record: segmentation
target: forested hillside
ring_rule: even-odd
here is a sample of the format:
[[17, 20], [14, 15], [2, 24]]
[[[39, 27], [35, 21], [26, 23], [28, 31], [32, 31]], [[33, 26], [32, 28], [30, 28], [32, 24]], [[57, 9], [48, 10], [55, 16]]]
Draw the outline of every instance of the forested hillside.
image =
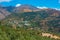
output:
[[[7, 17], [5, 18], [7, 19], [2, 20], [2, 25], [10, 25], [10, 26], [14, 25], [19, 27], [24, 26], [28, 27], [32, 28], [30, 27], [35, 28], [39, 28], [44, 31], [48, 31], [58, 33], [60, 32], [60, 13], [58, 11], [54, 11], [53, 9], [53, 11], [49, 10], [44, 10], [40, 11], [34, 12], [29, 12], [17, 13], [13, 13]], [[50, 13], [50, 11], [51, 11], [51, 12]]]
[[25, 27], [17, 28], [15, 29], [10, 26], [4, 26], [0, 25], [0, 40], [60, 40], [58, 39], [57, 39], [46, 37], [41, 36], [42, 31], [37, 29], [33, 29], [27, 28], [29, 29], [23, 28]]

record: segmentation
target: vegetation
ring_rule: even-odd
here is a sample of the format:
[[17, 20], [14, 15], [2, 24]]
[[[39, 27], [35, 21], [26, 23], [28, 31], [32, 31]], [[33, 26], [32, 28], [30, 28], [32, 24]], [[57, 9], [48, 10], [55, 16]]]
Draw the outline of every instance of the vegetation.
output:
[[53, 39], [47, 37], [43, 37], [39, 34], [41, 34], [41, 31], [39, 30], [32, 29], [32, 30], [28, 28], [29, 29], [25, 29], [24, 27], [17, 28], [15, 29], [10, 27], [4, 26], [0, 26], [0, 40], [56, 40], [54, 39]]
[[22, 26], [26, 26], [31, 27], [34, 28], [32, 27], [37, 27], [43, 30], [44, 31], [48, 31], [58, 33], [60, 32], [60, 18], [59, 20], [60, 17], [57, 12], [57, 15], [56, 13], [52, 13], [52, 14], [48, 12], [45, 11], [47, 10], [43, 10], [43, 11], [34, 12], [30, 12], [18, 13], [12, 13], [10, 16], [6, 17], [7, 18], [3, 20], [2, 24], [5, 25], [13, 25], [21, 27]]
[[41, 34], [42, 32], [55, 33], [58, 35], [60, 35], [60, 19], [59, 21], [60, 16], [58, 15], [53, 14], [55, 13], [51, 14], [49, 13], [44, 10], [42, 11], [34, 12], [30, 12], [18, 13], [14, 13], [6, 17], [6, 19], [2, 20], [0, 23], [0, 40], [56, 40], [48, 37], [42, 37]]

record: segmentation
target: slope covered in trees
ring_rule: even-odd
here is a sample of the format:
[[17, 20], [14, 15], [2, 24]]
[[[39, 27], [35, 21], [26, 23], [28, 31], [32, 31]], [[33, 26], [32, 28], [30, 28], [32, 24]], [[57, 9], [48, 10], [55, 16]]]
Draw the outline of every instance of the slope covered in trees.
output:
[[11, 13], [11, 15], [7, 16], [3, 21], [2, 19], [0, 23], [0, 27], [1, 35], [0, 33], [1, 37], [0, 35], [1, 38], [0, 39], [3, 40], [56, 40], [48, 37], [42, 37], [41, 34], [42, 32], [55, 33], [53, 34], [57, 33], [55, 34], [60, 35], [60, 15], [59, 11], [54, 10], [56, 11], [52, 10], [42, 10], [40, 11], [35, 12], [31, 11], [33, 12], [29, 12], [15, 13]]
[[21, 27], [21, 26], [25, 26], [35, 28], [39, 28], [44, 31], [48, 31], [58, 33], [60, 32], [60, 13], [55, 10], [56, 11], [52, 10], [42, 10], [40, 11], [35, 12], [31, 11], [33, 12], [29, 12], [17, 13], [12, 13], [10, 16], [6, 17], [7, 18], [3, 20], [2, 23], [4, 25], [8, 25], [12, 26], [13, 25]]
[[42, 34], [41, 30], [40, 30], [36, 29], [38, 30], [34, 29], [27, 28], [29, 29], [27, 29], [23, 27], [17, 28], [15, 29], [10, 26], [4, 26], [0, 25], [0, 40], [56, 40], [58, 39], [48, 38], [50, 37], [45, 37], [41, 36], [41, 32]]

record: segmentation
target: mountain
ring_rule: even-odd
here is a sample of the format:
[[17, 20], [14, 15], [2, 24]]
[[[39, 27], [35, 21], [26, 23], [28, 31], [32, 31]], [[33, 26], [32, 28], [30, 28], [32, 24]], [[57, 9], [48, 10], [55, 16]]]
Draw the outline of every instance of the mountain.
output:
[[52, 32], [60, 32], [60, 11], [55, 9], [47, 8], [49, 9], [39, 9], [33, 6], [25, 4], [26, 5], [22, 5], [18, 7], [14, 7], [10, 6], [8, 7], [4, 7], [0, 6], [0, 20], [3, 19], [5, 19], [1, 21], [4, 21], [1, 23], [5, 25], [9, 25], [13, 26], [13, 24], [16, 26], [20, 26], [18, 27], [23, 26], [31, 25], [28, 27], [33, 27], [33, 28], [37, 27], [41, 29], [41, 30], [48, 31], [48, 30]]
[[1, 6], [0, 7], [0, 20], [5, 18], [7, 16], [11, 14], [10, 12], [9, 12]]
[[[18, 7], [9, 6], [7, 7], [0, 6], [0, 39], [2, 40], [6, 40], [4, 39], [9, 40], [21, 40], [19, 39], [24, 40], [26, 39], [27, 40], [41, 40], [39, 39], [44, 40], [60, 40], [60, 11], [58, 10], [49, 8], [45, 9], [39, 9], [33, 6], [29, 5], [25, 5], [27, 4], [23, 5], [22, 5]], [[47, 34], [47, 35], [46, 36], [46, 34]]]
[[22, 5], [18, 7], [17, 6], [14, 10], [15, 13], [26, 12], [38, 11], [39, 9], [31, 5], [25, 4], [23, 5]]
[[7, 6], [9, 7], [3, 7], [3, 9], [5, 9], [10, 12], [14, 12], [12, 11], [17, 7], [11, 6]]
[[[32, 27], [32, 28], [40, 28], [42, 31], [55, 32], [57, 33], [60, 32], [60, 11], [54, 9], [48, 8], [48, 9], [40, 9], [38, 11], [35, 11], [35, 12], [33, 11], [30, 12], [30, 11], [23, 11], [23, 9], [27, 8], [26, 9], [31, 9], [31, 10], [39, 9], [34, 7], [33, 8], [29, 6], [29, 7], [25, 7], [25, 5], [24, 6], [17, 7], [18, 9], [13, 9], [13, 10], [16, 10], [15, 12], [13, 11], [12, 14], [6, 17], [6, 19], [4, 19], [2, 23], [3, 25], [12, 26], [12, 27], [17, 27], [18, 26], [19, 27], [23, 26], [24, 27], [26, 26], [26, 27], [30, 27], [31, 28]], [[32, 9], [31, 8], [32, 8]], [[18, 10], [19, 9], [19, 10]], [[16, 12], [17, 11], [17, 12]]]
[[22, 5], [18, 7], [11, 6], [5, 7], [1, 5], [0, 6], [0, 13], [1, 17], [0, 15], [0, 20], [5, 18], [7, 16], [11, 14], [11, 13], [15, 13], [26, 12], [32, 12], [32, 10], [36, 10], [39, 9], [33, 6], [29, 5], [24, 4], [26, 5]]

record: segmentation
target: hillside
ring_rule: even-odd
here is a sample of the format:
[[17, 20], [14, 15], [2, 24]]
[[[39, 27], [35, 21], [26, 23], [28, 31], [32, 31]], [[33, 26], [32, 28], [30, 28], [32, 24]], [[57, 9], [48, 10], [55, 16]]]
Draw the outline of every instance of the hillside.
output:
[[16, 29], [6, 26], [0, 26], [0, 40], [60, 40], [58, 39], [57, 39], [46, 37], [41, 36], [41, 32], [42, 34], [41, 30], [37, 30], [33, 29], [32, 30], [30, 29], [26, 29], [22, 27], [20, 28], [16, 28]]
[[23, 25], [22, 26], [26, 24], [26, 26], [29, 26], [35, 28], [33, 27], [37, 27], [44, 31], [49, 31], [58, 33], [56, 32], [60, 32], [60, 18], [59, 20], [60, 16], [60, 11], [55, 10], [51, 9], [48, 10], [43, 10], [35, 12], [30, 12], [18, 13], [14, 13], [7, 17], [6, 16], [6, 20], [3, 20], [3, 23], [7, 25], [8, 24], [13, 23], [10, 25], [14, 25], [13, 24], [17, 26], [19, 25]]
[[0, 7], [0, 20], [7, 18], [5, 17], [11, 14], [10, 12], [5, 9], [1, 6]]
[[[13, 6], [7, 7], [0, 7], [0, 26], [1, 38], [0, 39], [3, 40], [41, 40], [39, 39], [44, 40], [58, 40], [55, 38], [50, 38], [51, 36], [50, 35], [47, 37], [42, 36], [41, 34], [44, 33], [44, 34], [47, 33], [47, 34], [51, 33], [52, 36], [52, 34], [60, 36], [60, 11], [55, 9], [47, 8], [49, 9], [39, 9], [33, 6], [29, 5], [22, 5], [18, 7], [11, 7]], [[52, 37], [54, 37], [53, 35]], [[46, 36], [46, 35], [45, 34], [45, 36]]]

